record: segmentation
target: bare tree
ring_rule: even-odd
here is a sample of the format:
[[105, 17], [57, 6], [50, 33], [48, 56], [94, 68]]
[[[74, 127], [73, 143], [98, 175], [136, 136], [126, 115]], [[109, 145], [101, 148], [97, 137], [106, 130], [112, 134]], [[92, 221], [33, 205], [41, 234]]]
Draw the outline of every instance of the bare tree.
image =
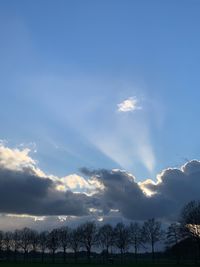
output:
[[98, 234], [98, 239], [99, 245], [100, 245], [102, 249], [106, 251], [106, 256], [108, 260], [109, 252], [109, 248], [113, 245], [114, 241], [114, 232], [113, 228], [110, 224], [106, 224], [101, 227], [100, 228]]
[[19, 235], [19, 244], [22, 249], [24, 252], [24, 260], [26, 260], [28, 255], [28, 252], [30, 248], [31, 240], [31, 229], [30, 229], [26, 227], [24, 228], [23, 229], [18, 231]]
[[74, 253], [74, 259], [76, 263], [77, 261], [77, 255], [81, 247], [82, 243], [82, 229], [79, 227], [75, 228], [77, 229], [72, 229], [70, 233], [70, 239], [69, 237], [70, 246], [72, 249]]
[[143, 234], [143, 238], [145, 242], [150, 243], [151, 247], [152, 258], [154, 261], [155, 257], [155, 244], [159, 241], [160, 241], [163, 235], [163, 232], [161, 228], [161, 223], [153, 218], [145, 222], [144, 223], [142, 232]]
[[97, 227], [95, 222], [87, 222], [83, 224], [80, 227], [82, 234], [82, 242], [85, 247], [86, 248], [88, 261], [90, 262], [91, 258], [91, 252], [92, 246], [94, 246], [97, 242]]
[[116, 246], [120, 251], [121, 258], [121, 262], [123, 261], [124, 255], [125, 252], [129, 250], [128, 249], [130, 244], [130, 239], [129, 230], [127, 226], [126, 227], [123, 223], [119, 223], [115, 226], [114, 231], [114, 242]]
[[0, 258], [2, 258], [3, 242], [4, 234], [1, 230], [0, 232]]
[[4, 247], [6, 251], [6, 256], [7, 260], [9, 260], [10, 252], [12, 244], [12, 232], [9, 231], [4, 233], [3, 242]]
[[168, 228], [166, 234], [166, 243], [170, 245], [174, 245], [178, 244], [178, 243], [182, 238], [182, 236], [181, 227], [179, 223], [172, 223]]
[[30, 235], [30, 244], [32, 251], [34, 260], [36, 258], [36, 254], [38, 247], [39, 239], [39, 235], [37, 231], [33, 230], [31, 230]]
[[166, 242], [165, 242], [167, 246], [175, 246], [173, 250], [172, 251], [175, 256], [176, 256], [177, 262], [178, 264], [180, 261], [180, 250], [179, 246], [177, 246], [179, 242], [180, 242], [183, 237], [181, 229], [181, 225], [178, 223], [172, 223], [168, 228], [166, 232]]
[[18, 250], [20, 247], [20, 232], [19, 230], [15, 230], [13, 234], [12, 241], [12, 247], [14, 251], [14, 259], [16, 262], [17, 258], [17, 254]]
[[188, 234], [194, 238], [198, 240], [200, 240], [200, 201], [192, 201], [183, 207], [181, 214], [180, 222], [183, 230]]
[[66, 262], [66, 250], [69, 245], [69, 239], [70, 231], [69, 227], [65, 226], [66, 227], [62, 227], [58, 229], [58, 231], [60, 246], [62, 247], [63, 251], [63, 261]]
[[182, 228], [182, 232], [184, 236], [188, 236], [190, 237], [196, 242], [198, 249], [199, 259], [200, 257], [200, 201], [192, 201], [187, 204], [186, 204], [182, 210], [181, 214], [180, 221]]
[[54, 264], [55, 260], [55, 255], [56, 251], [59, 247], [59, 233], [57, 229], [53, 229], [48, 235], [47, 243], [47, 247], [48, 247], [52, 254], [52, 261]]
[[47, 247], [47, 242], [48, 232], [46, 231], [44, 231], [40, 233], [38, 237], [38, 245], [41, 252], [42, 260], [43, 263], [44, 261], [44, 257], [45, 251]]
[[131, 223], [129, 227], [130, 237], [131, 244], [133, 245], [134, 249], [135, 260], [137, 261], [137, 259], [139, 247], [143, 246], [142, 232], [142, 228], [136, 221], [135, 223]]

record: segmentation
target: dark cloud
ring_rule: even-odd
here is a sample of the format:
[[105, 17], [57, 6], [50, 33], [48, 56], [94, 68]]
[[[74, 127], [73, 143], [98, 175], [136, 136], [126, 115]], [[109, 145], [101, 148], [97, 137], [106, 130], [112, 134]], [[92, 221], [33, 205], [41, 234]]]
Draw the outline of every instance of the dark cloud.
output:
[[149, 197], [146, 196], [139, 185], [135, 180], [133, 176], [129, 174], [124, 171], [118, 170], [111, 171], [105, 170], [96, 171], [95, 178], [104, 185], [104, 190], [100, 190], [97, 196], [101, 201], [102, 207], [106, 213], [111, 209], [118, 209], [124, 217], [131, 219], [140, 220], [146, 219], [152, 217], [161, 217], [165, 215], [166, 208], [163, 210], [165, 204], [164, 201], [161, 208], [159, 196]]
[[[82, 167], [81, 172], [88, 177], [87, 181], [82, 177], [76, 175], [72, 177], [67, 176], [62, 178], [49, 176], [45, 175], [36, 165], [35, 161], [30, 158], [27, 150], [20, 151], [7, 148], [0, 146], [0, 213], [5, 214], [27, 214], [37, 216], [51, 216], [53, 217], [62, 215], [67, 216], [73, 215], [83, 219], [88, 216], [97, 219], [101, 217], [108, 218], [113, 215], [112, 210], [117, 213], [113, 218], [120, 215], [128, 219], [141, 220], [147, 219], [153, 217], [165, 219], [173, 219], [177, 217], [183, 205], [189, 201], [199, 199], [200, 183], [200, 162], [195, 160], [189, 162], [179, 169], [167, 169], [157, 176], [157, 181], [147, 180], [142, 183], [136, 182], [135, 177], [125, 171], [119, 170], [108, 170], [104, 169], [94, 170], [90, 170]], [[76, 188], [77, 183], [81, 185], [79, 192], [75, 193], [70, 188]], [[85, 194], [89, 188], [90, 195]], [[152, 192], [148, 195], [144, 192]]]
[[83, 167], [79, 169], [82, 174], [88, 176], [90, 176], [97, 175], [99, 171], [100, 171], [102, 170], [97, 171], [99, 170], [91, 170], [85, 167]]
[[[176, 219], [182, 207], [188, 202], [194, 199], [200, 199], [200, 161], [193, 160], [184, 165], [181, 169], [166, 169], [157, 177], [157, 181], [148, 180], [140, 184], [136, 182], [133, 176], [123, 171], [117, 170], [112, 171], [104, 170], [91, 171], [84, 169], [84, 174], [91, 174], [104, 186], [104, 190], [100, 190], [98, 194], [98, 198], [101, 199], [102, 206], [105, 211], [111, 209], [119, 209], [123, 216], [130, 219], [141, 220], [153, 217], [167, 219]], [[149, 191], [153, 194], [149, 196], [144, 193], [145, 189]]]
[[192, 200], [198, 200], [200, 197], [200, 162], [195, 160], [186, 163], [181, 169], [168, 169], [163, 171], [159, 177], [158, 181], [155, 184], [151, 182], [148, 183], [144, 186], [157, 194], [151, 198], [154, 199], [159, 198], [161, 208], [165, 205], [165, 217], [169, 218], [177, 215], [181, 208], [188, 202]]
[[87, 205], [90, 201], [86, 195], [81, 193], [77, 194], [70, 191], [63, 192], [55, 189], [56, 183], [52, 180], [48, 178], [44, 177], [40, 177], [35, 174], [32, 170], [28, 168], [24, 168], [23, 170], [17, 171], [4, 168], [0, 167], [0, 212], [3, 213], [26, 214], [37, 215], [75, 215], [80, 216], [88, 213]]

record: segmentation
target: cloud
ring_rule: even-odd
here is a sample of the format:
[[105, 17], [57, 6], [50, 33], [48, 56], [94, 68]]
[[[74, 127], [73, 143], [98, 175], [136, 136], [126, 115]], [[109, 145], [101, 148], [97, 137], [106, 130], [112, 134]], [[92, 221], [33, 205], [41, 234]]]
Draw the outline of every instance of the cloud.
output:
[[0, 145], [0, 213], [10, 218], [9, 216], [22, 220], [25, 218], [30, 221], [40, 221], [40, 225], [51, 216], [57, 222], [56, 216], [62, 221], [68, 219], [79, 222], [88, 219], [95, 219], [99, 221], [107, 221], [122, 217], [129, 220], [143, 220], [152, 217], [167, 220], [173, 220], [177, 218], [182, 207], [189, 201], [199, 199], [200, 181], [200, 161], [194, 160], [188, 162], [179, 168], [167, 168], [157, 175], [156, 181], [149, 179], [142, 182], [137, 182], [134, 176], [126, 171], [118, 169], [109, 170], [105, 169], [91, 170], [84, 168], [80, 170], [83, 176], [73, 174], [63, 177], [59, 177], [47, 174], [38, 168], [36, 162], [30, 155], [30, 151], [27, 150], [13, 149]]
[[146, 181], [140, 184], [140, 185], [144, 190], [148, 190], [153, 193], [152, 199], [158, 199], [160, 202], [161, 209], [164, 205], [166, 208], [165, 217], [169, 218], [177, 215], [181, 208], [188, 202], [192, 200], [199, 200], [200, 180], [200, 161], [196, 160], [192, 160], [183, 165], [180, 169], [176, 168], [169, 168], [163, 171], [157, 175], [157, 179], [156, 183], [151, 180]]
[[121, 112], [127, 112], [134, 111], [142, 108], [139, 106], [138, 105], [138, 99], [135, 97], [129, 97], [129, 98], [125, 100], [117, 105], [118, 107], [118, 111]]
[[[89, 213], [89, 209], [93, 203], [89, 203], [94, 200], [90, 196], [90, 198], [84, 193], [78, 193], [72, 192], [72, 189], [76, 189], [75, 185], [87, 188], [87, 182], [83, 183], [83, 179], [77, 176], [70, 176], [68, 181], [67, 177], [61, 178], [51, 175], [47, 175], [36, 166], [36, 161], [29, 156], [30, 151], [26, 149], [21, 150], [17, 149], [12, 149], [1, 145], [0, 148], [0, 213], [26, 214], [39, 216], [50, 215], [72, 215], [81, 216]], [[65, 190], [60, 190], [58, 186], [65, 186]]]
[[32, 165], [32, 167], [35, 163], [35, 162], [29, 155], [30, 149], [24, 148], [26, 149], [20, 150], [16, 148], [12, 149], [6, 147], [2, 144], [0, 144], [0, 167], [4, 168], [8, 168], [14, 170], [20, 170], [24, 167]]
[[46, 177], [40, 177], [33, 173], [29, 169], [25, 169], [22, 171], [15, 171], [7, 169], [0, 169], [0, 212], [3, 213], [32, 214], [30, 215], [60, 215], [64, 214], [71, 215], [82, 215], [88, 213], [86, 205], [88, 198], [85, 194], [76, 194], [71, 191], [65, 191], [65, 192], [56, 190], [56, 183], [52, 180]]
[[[123, 217], [130, 219], [141, 220], [154, 216], [158, 215], [157, 210], [150, 209], [154, 206], [149, 203], [149, 198], [145, 195], [140, 186], [136, 181], [133, 175], [124, 171], [116, 169], [111, 171], [102, 169], [101, 170], [93, 171], [91, 173], [92, 177], [102, 183], [104, 189], [100, 189], [96, 196], [101, 202], [101, 206], [105, 215], [111, 210], [119, 210]], [[88, 173], [89, 172], [83, 169], [84, 173]]]
[[[102, 170], [92, 171], [90, 175], [103, 184], [104, 189], [99, 191], [99, 197], [102, 201], [102, 205], [105, 210], [115, 209], [119, 209], [123, 216], [129, 219], [142, 220], [152, 217], [168, 220], [174, 220], [178, 218], [181, 209], [186, 203], [194, 199], [199, 199], [200, 181], [200, 161], [194, 160], [188, 162], [179, 169], [167, 169], [158, 174], [156, 182], [149, 179], [143, 182], [137, 183], [135, 177], [125, 171], [117, 170]], [[83, 173], [88, 175], [90, 171], [83, 169]]]
[[82, 177], [76, 174], [72, 174], [65, 177], [59, 178], [57, 178], [58, 182], [57, 189], [61, 191], [66, 191], [67, 189], [74, 190], [78, 189], [80, 190], [85, 189], [90, 189], [90, 185], [88, 181], [87, 181]]
[[[59, 227], [68, 225], [69, 226], [73, 228], [83, 223], [88, 221], [92, 221], [96, 220], [96, 221], [99, 225], [107, 223], [109, 223], [113, 225], [117, 224], [122, 219], [122, 215], [118, 212], [114, 211], [110, 211], [109, 213], [103, 216], [100, 214], [93, 213], [88, 215], [78, 216], [43, 216], [39, 217], [27, 215], [9, 214], [0, 214], [0, 229], [4, 231], [11, 230], [19, 229], [21, 228], [28, 227], [32, 229], [36, 229], [40, 231], [43, 230], [50, 230]], [[124, 223], [125, 222], [130, 220], [123, 218]]]

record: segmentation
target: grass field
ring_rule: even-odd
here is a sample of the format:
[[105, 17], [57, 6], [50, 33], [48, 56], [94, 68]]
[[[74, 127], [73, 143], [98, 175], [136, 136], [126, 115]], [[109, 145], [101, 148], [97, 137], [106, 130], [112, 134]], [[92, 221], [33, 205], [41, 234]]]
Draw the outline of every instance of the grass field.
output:
[[149, 262], [141, 263], [134, 264], [136, 263], [128, 264], [92, 264], [94, 263], [88, 264], [74, 264], [50, 263], [24, 263], [20, 262], [16, 263], [7, 263], [1, 262], [0, 265], [2, 267], [16, 267], [20, 266], [25, 267], [57, 267], [55, 266], [64, 267], [107, 267], [124, 267], [148, 267], [175, 267], [180, 266], [180, 267], [184, 266], [193, 267], [200, 266], [191, 264], [181, 263], [179, 265], [171, 263], [153, 263]]

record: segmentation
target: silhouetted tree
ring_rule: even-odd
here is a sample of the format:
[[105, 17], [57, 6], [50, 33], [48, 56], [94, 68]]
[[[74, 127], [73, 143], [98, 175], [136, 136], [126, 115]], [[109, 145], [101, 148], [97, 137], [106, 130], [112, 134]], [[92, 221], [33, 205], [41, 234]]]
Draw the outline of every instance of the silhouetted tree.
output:
[[179, 223], [172, 223], [168, 228], [166, 234], [166, 244], [173, 245], [177, 244], [182, 238], [182, 236], [181, 227]]
[[100, 245], [102, 249], [106, 251], [106, 256], [108, 260], [109, 253], [109, 249], [114, 243], [114, 232], [113, 228], [110, 224], [106, 224], [101, 227], [100, 228], [98, 234], [98, 239], [99, 245]]
[[8, 231], [9, 232], [5, 232], [3, 238], [3, 245], [6, 251], [6, 257], [8, 261], [9, 259], [10, 251], [12, 244], [12, 232]]
[[40, 233], [38, 237], [38, 245], [41, 252], [42, 260], [43, 263], [44, 261], [44, 256], [47, 246], [48, 236], [48, 232], [46, 231], [44, 231]]
[[0, 231], [0, 258], [2, 258], [3, 242], [4, 235], [3, 231]]
[[32, 250], [33, 256], [34, 259], [36, 256], [37, 249], [38, 247], [39, 239], [39, 235], [37, 231], [33, 230], [31, 230], [30, 235], [30, 245]]
[[129, 228], [122, 223], [118, 223], [115, 227], [114, 230], [114, 242], [116, 246], [120, 251], [121, 258], [121, 262], [122, 262], [124, 257], [123, 257], [125, 252], [128, 250], [130, 243], [130, 239]]
[[135, 223], [131, 223], [129, 227], [130, 237], [131, 244], [132, 244], [134, 248], [135, 259], [137, 262], [137, 258], [139, 247], [142, 246], [143, 246], [142, 232], [142, 228], [136, 221]]
[[181, 227], [179, 223], [172, 223], [168, 228], [166, 234], [166, 245], [171, 247], [172, 246], [174, 247], [173, 252], [173, 253], [176, 257], [177, 261], [178, 264], [180, 260], [180, 249], [178, 245], [182, 238], [182, 234]]
[[77, 255], [81, 247], [82, 243], [82, 229], [79, 227], [76, 228], [71, 230], [69, 239], [70, 247], [73, 251], [74, 253], [74, 257], [76, 263], [77, 261]]
[[52, 254], [52, 261], [54, 264], [55, 260], [55, 255], [56, 251], [59, 247], [59, 234], [58, 229], [53, 229], [48, 235], [47, 242], [47, 246], [51, 252]]
[[91, 252], [92, 246], [94, 246], [97, 242], [97, 227], [95, 222], [87, 222], [83, 224], [80, 227], [82, 234], [82, 242], [85, 247], [86, 248], [88, 261], [92, 260], [91, 259]]
[[200, 201], [192, 201], [187, 204], [186, 204], [182, 210], [180, 218], [180, 221], [182, 228], [185, 232], [186, 233], [195, 238], [199, 240], [200, 238]]
[[152, 258], [154, 261], [155, 257], [155, 246], [156, 242], [160, 241], [160, 240], [163, 236], [164, 233], [163, 232], [161, 229], [161, 223], [153, 218], [145, 222], [144, 221], [142, 233], [143, 234], [143, 238], [146, 243], [150, 243], [151, 247]]
[[[37, 251], [41, 253], [41, 259], [43, 263], [44, 261], [45, 250], [52, 254], [52, 261], [55, 262], [56, 251], [63, 251], [63, 258], [66, 262], [66, 256], [67, 248], [73, 250], [75, 262], [81, 247], [84, 247], [87, 253], [87, 257], [90, 262], [93, 247], [97, 246], [101, 247], [108, 259], [108, 257], [113, 245], [119, 250], [122, 262], [125, 254], [130, 248], [134, 248], [135, 259], [137, 260], [138, 249], [146, 243], [151, 244], [152, 259], [155, 259], [155, 245], [157, 242], [162, 240], [163, 234], [160, 222], [153, 219], [144, 222], [142, 227], [137, 223], [132, 223], [128, 226], [122, 223], [118, 223], [114, 228], [110, 225], [106, 224], [98, 228], [95, 222], [87, 222], [75, 228], [71, 229], [67, 227], [62, 227], [58, 229], [54, 229], [50, 232], [45, 231], [38, 233], [37, 231], [26, 228], [12, 232], [4, 232], [0, 231], [0, 251], [4, 250], [8, 260], [9, 258], [9, 252], [14, 250], [14, 257], [16, 262], [18, 252], [24, 254], [24, 260], [28, 258], [27, 255], [32, 253], [32, 254], [36, 260]], [[168, 244], [175, 248], [170, 251], [173, 253], [177, 252], [179, 248], [183, 248], [189, 241], [193, 243], [196, 250], [192, 250], [197, 252], [197, 243], [200, 249], [200, 233], [199, 229], [200, 221], [200, 202], [189, 202], [184, 208], [181, 214], [180, 223], [171, 224], [168, 229], [165, 236]], [[196, 243], [194, 244], [194, 239]]]
[[192, 201], [187, 204], [186, 204], [182, 210], [180, 218], [180, 222], [182, 227], [182, 232], [184, 236], [188, 236], [192, 238], [196, 243], [198, 247], [198, 251], [199, 257], [200, 259], [200, 201]]
[[63, 261], [66, 262], [66, 250], [69, 245], [69, 239], [70, 231], [69, 227], [65, 226], [66, 227], [62, 227], [58, 229], [59, 241], [61, 248], [62, 246], [63, 252]]
[[18, 231], [19, 235], [19, 244], [22, 249], [24, 252], [24, 260], [28, 259], [27, 258], [28, 252], [30, 248], [31, 238], [31, 229], [30, 229], [26, 227], [24, 228], [23, 229]]
[[13, 234], [12, 242], [12, 246], [14, 251], [14, 259], [16, 262], [17, 258], [17, 254], [18, 250], [20, 247], [20, 232], [19, 230], [15, 230]]

